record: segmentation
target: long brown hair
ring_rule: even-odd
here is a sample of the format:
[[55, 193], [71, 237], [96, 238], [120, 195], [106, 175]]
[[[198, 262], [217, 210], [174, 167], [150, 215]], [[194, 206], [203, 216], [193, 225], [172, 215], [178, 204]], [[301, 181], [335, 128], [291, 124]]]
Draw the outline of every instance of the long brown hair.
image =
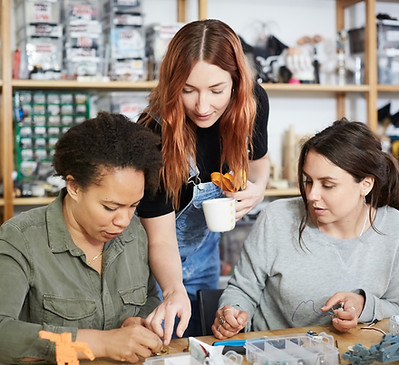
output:
[[228, 25], [218, 20], [208, 19], [189, 23], [182, 27], [172, 39], [160, 67], [158, 85], [151, 92], [149, 98], [149, 106], [146, 111], [147, 115], [142, 122], [148, 125], [154, 117], [159, 118], [162, 130], [162, 153], [164, 160], [164, 167], [162, 171], [162, 177], [168, 198], [172, 198], [173, 208], [178, 209], [179, 194], [183, 184], [187, 182], [189, 175], [189, 164], [190, 156], [196, 163], [196, 126], [186, 117], [182, 100], [182, 91], [194, 65], [201, 59], [230, 73], [233, 83], [233, 90], [230, 102], [220, 119], [220, 130], [222, 151], [220, 173], [225, 162], [234, 173], [236, 186], [244, 187], [241, 170], [248, 176], [248, 146], [252, 148], [251, 140], [254, 121], [256, 113], [256, 103], [253, 95], [254, 79], [251, 69], [246, 61], [239, 37], [235, 33]]
[[[352, 175], [356, 182], [360, 182], [366, 177], [370, 176], [374, 178], [374, 184], [372, 189], [369, 194], [365, 197], [366, 201], [371, 207], [376, 208], [388, 205], [399, 210], [399, 165], [392, 155], [382, 151], [381, 141], [368, 127], [366, 124], [359, 122], [351, 122], [343, 118], [337, 121], [305, 142], [302, 147], [298, 162], [298, 182], [301, 195], [305, 204], [306, 214], [301, 223], [299, 232], [300, 242], [302, 233], [309, 218], [309, 214], [304, 179], [303, 167], [307, 156], [310, 151], [314, 151], [319, 154], [324, 156], [335, 165]], [[370, 220], [374, 229], [372, 211], [370, 208], [369, 213]]]

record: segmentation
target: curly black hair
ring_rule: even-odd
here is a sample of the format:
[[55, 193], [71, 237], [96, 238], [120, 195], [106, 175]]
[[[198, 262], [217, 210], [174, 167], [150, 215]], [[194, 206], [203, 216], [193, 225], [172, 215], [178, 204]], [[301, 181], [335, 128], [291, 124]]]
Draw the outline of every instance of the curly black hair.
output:
[[59, 139], [55, 146], [55, 153], [53, 159], [53, 166], [55, 170], [55, 175], [60, 176], [65, 180], [68, 175], [72, 175], [74, 179], [83, 189], [100, 182], [102, 168], [120, 168], [131, 167], [138, 171], [143, 171], [145, 178], [145, 189], [154, 194], [159, 185], [160, 170], [162, 166], [162, 156], [160, 150], [160, 138], [150, 130], [143, 126], [131, 121], [125, 116], [121, 114], [113, 114], [101, 111], [97, 116], [71, 128]]

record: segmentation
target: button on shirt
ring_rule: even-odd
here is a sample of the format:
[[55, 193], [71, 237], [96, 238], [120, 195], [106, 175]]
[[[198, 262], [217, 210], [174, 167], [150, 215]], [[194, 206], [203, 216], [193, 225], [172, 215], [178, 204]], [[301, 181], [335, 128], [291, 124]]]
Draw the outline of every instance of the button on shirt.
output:
[[57, 333], [70, 332], [75, 340], [78, 328], [106, 330], [119, 328], [127, 317], [146, 317], [159, 303], [157, 288], [149, 267], [147, 237], [144, 229], [136, 216], [120, 236], [106, 243], [104, 247], [102, 275], [88, 265], [83, 251], [75, 245], [67, 229], [62, 211], [62, 200], [66, 193], [64, 188], [58, 198], [46, 207], [36, 208], [12, 218], [0, 227], [0, 362], [13, 363], [27, 357], [55, 361], [55, 347], [53, 342], [38, 338], [38, 331], [43, 330]]

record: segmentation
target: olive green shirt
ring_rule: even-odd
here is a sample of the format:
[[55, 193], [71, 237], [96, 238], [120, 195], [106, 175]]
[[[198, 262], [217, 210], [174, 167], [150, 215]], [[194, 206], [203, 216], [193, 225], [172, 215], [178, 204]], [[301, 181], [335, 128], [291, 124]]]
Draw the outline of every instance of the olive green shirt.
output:
[[55, 361], [55, 343], [38, 337], [38, 331], [43, 330], [59, 333], [71, 331], [74, 341], [78, 329], [91, 329], [108, 330], [118, 328], [127, 317], [146, 317], [159, 303], [158, 291], [149, 267], [147, 237], [144, 229], [136, 216], [120, 236], [106, 243], [103, 255], [102, 275], [88, 265], [83, 251], [75, 245], [67, 229], [62, 210], [62, 200], [66, 193], [65, 188], [56, 200], [47, 206], [33, 209], [17, 216], [4, 223], [0, 230], [0, 363], [18, 363], [22, 358], [31, 357]]

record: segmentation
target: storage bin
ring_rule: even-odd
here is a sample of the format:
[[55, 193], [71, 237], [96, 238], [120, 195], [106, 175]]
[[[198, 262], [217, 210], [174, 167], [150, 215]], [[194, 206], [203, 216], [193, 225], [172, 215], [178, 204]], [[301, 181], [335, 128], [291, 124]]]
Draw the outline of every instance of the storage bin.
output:
[[[379, 20], [377, 23], [377, 47], [378, 51], [397, 50], [399, 54], [399, 21], [389, 20]], [[365, 36], [364, 27], [359, 28], [348, 30], [349, 42], [349, 49], [351, 54], [356, 54], [364, 52], [365, 40]]]
[[334, 345], [334, 338], [323, 332], [318, 335], [308, 334], [302, 334], [286, 336], [274, 336], [251, 340], [246, 340], [246, 358], [249, 363], [256, 365], [266, 364], [271, 365], [297, 365], [299, 364], [304, 365], [308, 364], [319, 365], [338, 365], [338, 350]]

